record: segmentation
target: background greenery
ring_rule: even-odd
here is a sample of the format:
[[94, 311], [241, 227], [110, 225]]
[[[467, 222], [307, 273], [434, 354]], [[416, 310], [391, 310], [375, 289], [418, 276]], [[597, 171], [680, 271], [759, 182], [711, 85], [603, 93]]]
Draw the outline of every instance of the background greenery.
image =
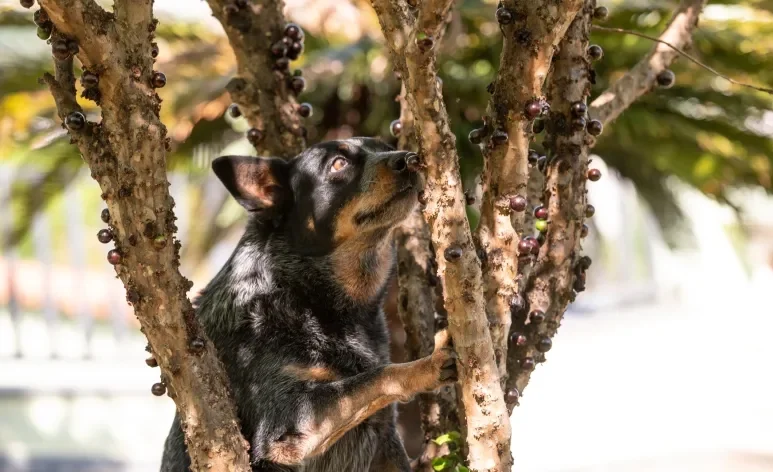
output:
[[[667, 230], [678, 226], [679, 210], [669, 189], [668, 180], [674, 177], [710, 196], [731, 205], [731, 189], [748, 186], [762, 187], [770, 193], [773, 152], [773, 99], [770, 95], [733, 85], [682, 59], [673, 68], [677, 75], [676, 86], [646, 95], [606, 129], [594, 150], [613, 169], [632, 181]], [[56, 210], [62, 190], [73, 183], [85, 166], [56, 119], [53, 100], [36, 79], [53, 68], [48, 45], [36, 37], [31, 11], [7, 7], [0, 12], [0, 49], [9, 52], [0, 56], [0, 162], [42, 172], [42, 177], [28, 178], [21, 172], [14, 178], [11, 197], [15, 217], [11, 243], [29, 247], [28, 229], [34, 215], [41, 211], [51, 212], [54, 223], [66, 217]], [[160, 52], [156, 67], [167, 74], [168, 85], [159, 91], [163, 99], [162, 117], [175, 144], [168, 163], [171, 170], [187, 173], [193, 188], [209, 169], [208, 161], [229, 146], [229, 152], [251, 152], [243, 136], [247, 124], [224, 114], [230, 100], [223, 88], [235, 72], [233, 56], [223, 35], [203, 24], [162, 16], [158, 31]], [[388, 124], [398, 116], [399, 106], [394, 99], [399, 90], [381, 42], [378, 24], [368, 2], [354, 2], [350, 5], [359, 10], [357, 27], [329, 28], [307, 17], [301, 21], [306, 30], [306, 51], [293, 67], [302, 69], [309, 86], [299, 99], [313, 104], [315, 113], [308, 121], [310, 142], [354, 135], [376, 135], [392, 140]], [[443, 48], [441, 74], [447, 104], [458, 143], [465, 182], [470, 185], [482, 166], [480, 152], [465, 139], [470, 130], [479, 125], [489, 96], [486, 90], [498, 66], [501, 38], [493, 14], [495, 6], [491, 1], [465, 0], [459, 3]], [[728, 1], [710, 3], [696, 33], [693, 54], [707, 64], [732, 77], [760, 85], [773, 84], [773, 1]], [[605, 58], [597, 64], [596, 96], [651, 49], [652, 42], [635, 36], [595, 31], [591, 41], [604, 47]], [[675, 2], [600, 2], [613, 10], [606, 25], [658, 35], [668, 21]], [[217, 207], [215, 223], [189, 243], [188, 258], [200, 258], [235, 225], [236, 217], [225, 198]], [[87, 203], [96, 214], [101, 204], [96, 197]], [[92, 102], [81, 101], [99, 119]]]

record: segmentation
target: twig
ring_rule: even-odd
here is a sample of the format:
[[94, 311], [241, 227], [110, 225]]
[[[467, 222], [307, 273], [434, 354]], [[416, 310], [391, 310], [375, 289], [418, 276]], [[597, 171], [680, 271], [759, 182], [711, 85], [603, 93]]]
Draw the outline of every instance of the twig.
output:
[[721, 73], [715, 69], [701, 62], [693, 56], [667, 41], [636, 31], [619, 28], [606, 27], [593, 24], [592, 29], [594, 30], [627, 34], [633, 35], [666, 45], [681, 55], [700, 67], [710, 72], [715, 75], [724, 79], [735, 85], [751, 88], [766, 93], [773, 94], [773, 89], [754, 85], [738, 81]]
[[662, 42], [658, 42], [645, 57], [593, 101], [590, 108], [590, 116], [600, 120], [605, 125], [609, 124], [636, 100], [655, 86], [657, 75], [668, 67], [680, 54], [673, 48], [681, 49], [691, 43], [693, 31], [697, 25], [703, 6], [707, 0], [682, 0], [674, 14], [669, 24], [659, 38]]

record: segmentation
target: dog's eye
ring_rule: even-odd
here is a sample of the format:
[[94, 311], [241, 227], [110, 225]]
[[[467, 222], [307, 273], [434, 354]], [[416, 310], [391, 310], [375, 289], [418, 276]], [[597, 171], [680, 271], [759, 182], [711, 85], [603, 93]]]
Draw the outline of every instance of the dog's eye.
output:
[[339, 172], [346, 168], [349, 164], [348, 160], [343, 157], [336, 157], [333, 161], [331, 165], [331, 172]]

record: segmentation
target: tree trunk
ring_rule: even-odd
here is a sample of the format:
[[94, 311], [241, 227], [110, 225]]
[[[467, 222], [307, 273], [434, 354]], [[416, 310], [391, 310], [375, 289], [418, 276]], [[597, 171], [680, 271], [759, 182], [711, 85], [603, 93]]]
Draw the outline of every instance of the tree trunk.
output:
[[[151, 2], [116, 1], [114, 14], [106, 12], [90, 0], [39, 0], [56, 28], [52, 45], [56, 60], [56, 76], [46, 75], [44, 79], [55, 99], [59, 115], [68, 126], [71, 136], [100, 186], [109, 211], [102, 219], [108, 220], [115, 247], [108, 255], [127, 291], [127, 301], [133, 306], [162, 374], [161, 382], [153, 386], [153, 393], [160, 395], [166, 391], [176, 403], [194, 470], [248, 472], [250, 468], [246, 442], [242, 439], [235, 410], [229, 396], [226, 376], [213, 347], [198, 324], [186, 294], [192, 284], [179, 273], [179, 243], [174, 237], [176, 230], [172, 199], [169, 193], [165, 161], [166, 129], [159, 119], [160, 101], [153, 87], [163, 86], [165, 79], [153, 70], [152, 43], [156, 22], [152, 17]], [[102, 119], [99, 123], [85, 122], [76, 95], [71, 52], [76, 49], [85, 70], [98, 76], [98, 87], [85, 90], [84, 95], [101, 105]]]

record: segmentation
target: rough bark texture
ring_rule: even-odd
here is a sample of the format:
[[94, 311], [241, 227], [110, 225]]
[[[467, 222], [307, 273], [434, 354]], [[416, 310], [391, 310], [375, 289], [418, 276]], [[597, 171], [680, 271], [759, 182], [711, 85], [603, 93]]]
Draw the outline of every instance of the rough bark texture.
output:
[[[445, 311], [436, 320], [436, 311], [439, 283], [429, 229], [421, 212], [417, 209], [396, 232], [398, 292], [397, 311], [406, 334], [405, 348], [407, 356], [406, 362], [430, 355], [434, 347], [434, 335], [437, 323], [448, 324]], [[431, 471], [431, 459], [449, 453], [448, 446], [439, 446], [432, 440], [449, 431], [460, 431], [455, 386], [447, 386], [436, 392], [421, 394], [417, 398], [423, 435], [423, 452], [412, 464], [415, 471]], [[402, 127], [398, 145], [400, 149], [419, 151], [413, 115], [408, 105], [404, 86], [399, 97], [401, 108], [400, 120]]]
[[[529, 308], [515, 314], [511, 330], [512, 340], [523, 334], [527, 342], [511, 346], [507, 359], [510, 375], [507, 381], [507, 389], [522, 393], [535, 364], [542, 362], [572, 295], [573, 286], [577, 277], [574, 270], [580, 247], [580, 236], [586, 203], [585, 191], [588, 149], [594, 139], [585, 129], [573, 130], [570, 124], [574, 117], [571, 108], [574, 103], [585, 103], [591, 89], [590, 76], [591, 65], [587, 55], [588, 41], [595, 0], [588, 0], [580, 13], [576, 15], [560, 45], [560, 49], [555, 58], [547, 89], [551, 109], [546, 120], [548, 159], [543, 200], [548, 209], [548, 229], [545, 242], [530, 276], [525, 298]], [[517, 396], [511, 395], [508, 406], [511, 410], [516, 404]], [[540, 314], [535, 312], [544, 313], [544, 320], [540, 319]]]
[[277, 67], [277, 58], [271, 52], [271, 46], [283, 40], [286, 21], [283, 14], [284, 4], [283, 0], [249, 0], [245, 7], [240, 9], [230, 0], [207, 0], [215, 16], [223, 26], [236, 56], [238, 76], [232, 79], [226, 87], [233, 99], [252, 127], [262, 131], [260, 140], [253, 143], [260, 154], [288, 158], [295, 156], [305, 148], [305, 130], [297, 111], [297, 103], [290, 85], [291, 75], [287, 67]]
[[443, 286], [444, 305], [448, 315], [449, 328], [459, 359], [461, 395], [466, 417], [470, 469], [478, 471], [509, 471], [511, 466], [509, 420], [500, 385], [484, 308], [480, 263], [475, 252], [465, 211], [463, 191], [454, 136], [450, 129], [437, 72], [436, 56], [433, 50], [451, 6], [450, 1], [424, 3], [418, 13], [404, 1], [374, 0], [373, 4], [378, 16], [395, 64], [402, 76], [408, 102], [414, 115], [420, 154], [427, 167], [425, 195], [428, 200], [423, 212], [430, 228], [438, 266], [438, 274]]
[[[91, 0], [39, 0], [56, 27], [54, 40], [78, 41], [78, 56], [85, 69], [99, 75], [98, 92], [92, 89], [85, 95], [98, 101], [102, 110], [101, 123], [88, 122], [80, 129], [72, 129], [70, 133], [101, 188], [110, 213], [110, 226], [115, 243], [115, 268], [127, 291], [127, 299], [133, 306], [159, 366], [166, 389], [177, 405], [191, 456], [193, 470], [224, 471], [250, 471], [246, 443], [241, 436], [234, 407], [229, 397], [226, 376], [213, 347], [199, 327], [186, 294], [191, 284], [179, 272], [179, 243], [175, 241], [174, 204], [168, 190], [165, 156], [165, 126], [159, 121], [160, 100], [153, 88], [153, 60], [150, 53], [155, 25], [150, 1], [116, 0], [115, 14], [106, 12]], [[76, 100], [72, 59], [57, 60], [55, 77], [47, 74], [44, 78], [55, 99], [59, 115], [64, 120], [70, 113], [82, 111]]]
[[[628, 72], [614, 83], [593, 101], [590, 108], [590, 116], [601, 121], [606, 125], [610, 123], [641, 96], [656, 87], [656, 76], [664, 70], [678, 57], [679, 53], [664, 44], [659, 43], [654, 45], [651, 51]], [[699, 17], [706, 0], [683, 0], [673, 16], [666, 30], [661, 34], [660, 39], [668, 42], [680, 49], [684, 49], [692, 43], [692, 34], [698, 23]]]
[[[487, 314], [500, 375], [504, 381], [507, 375], [506, 360], [508, 333], [511, 321], [510, 305], [513, 295], [517, 293], [518, 256], [517, 245], [522, 236], [515, 230], [523, 225], [523, 212], [513, 215], [509, 205], [510, 198], [519, 194], [526, 197], [527, 191], [529, 142], [531, 138], [531, 119], [524, 113], [527, 103], [542, 99], [542, 87], [549, 70], [554, 49], [582, 4], [582, 0], [543, 1], [522, 1], [511, 0], [500, 2], [500, 7], [510, 12], [513, 21], [506, 24], [500, 23], [504, 40], [499, 71], [493, 85], [493, 92], [485, 120], [488, 136], [482, 143], [484, 156], [483, 197], [480, 222], [476, 236], [485, 260], [484, 284]], [[506, 143], [491, 137], [498, 133], [507, 133]]]

